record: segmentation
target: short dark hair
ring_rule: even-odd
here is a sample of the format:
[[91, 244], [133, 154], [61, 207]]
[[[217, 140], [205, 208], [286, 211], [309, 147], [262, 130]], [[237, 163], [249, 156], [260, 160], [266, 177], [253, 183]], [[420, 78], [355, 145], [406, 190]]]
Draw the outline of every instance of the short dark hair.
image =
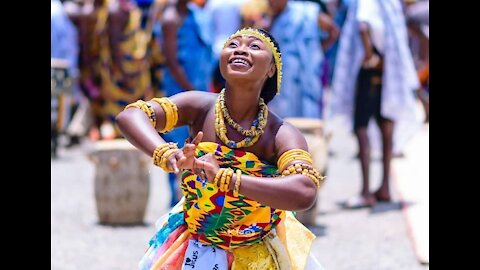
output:
[[[277, 92], [277, 82], [278, 70], [276, 70], [275, 74], [270, 78], [267, 79], [264, 84], [260, 95], [264, 100], [264, 101], [267, 105], [275, 96]], [[279, 53], [280, 53], [280, 47], [278, 43], [272, 35], [265, 30], [263, 29], [256, 29], [260, 32], [266, 36], [270, 38]], [[272, 57], [272, 61], [274, 61], [273, 55]]]

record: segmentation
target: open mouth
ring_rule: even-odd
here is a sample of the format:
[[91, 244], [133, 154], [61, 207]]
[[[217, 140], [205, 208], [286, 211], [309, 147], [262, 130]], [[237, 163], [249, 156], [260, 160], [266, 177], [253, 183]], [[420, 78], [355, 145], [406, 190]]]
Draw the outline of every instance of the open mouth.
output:
[[248, 59], [240, 57], [233, 57], [230, 61], [229, 59], [229, 64], [242, 65], [247, 67], [251, 67], [252, 65], [250, 61]]

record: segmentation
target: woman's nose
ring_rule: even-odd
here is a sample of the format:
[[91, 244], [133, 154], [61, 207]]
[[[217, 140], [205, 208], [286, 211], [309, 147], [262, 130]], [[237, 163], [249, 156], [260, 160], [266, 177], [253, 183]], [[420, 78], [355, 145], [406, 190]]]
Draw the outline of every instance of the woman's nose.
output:
[[244, 45], [241, 45], [237, 47], [234, 52], [234, 55], [248, 55], [248, 51], [246, 49]]

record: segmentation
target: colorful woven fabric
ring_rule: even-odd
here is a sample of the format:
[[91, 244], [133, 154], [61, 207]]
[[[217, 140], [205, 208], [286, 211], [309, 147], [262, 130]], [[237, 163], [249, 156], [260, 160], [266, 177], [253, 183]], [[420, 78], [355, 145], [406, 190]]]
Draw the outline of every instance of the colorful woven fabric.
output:
[[[201, 179], [187, 169], [183, 174], [181, 188], [186, 200], [184, 206], [184, 216], [190, 233], [198, 238], [200, 242], [207, 243], [228, 250], [240, 246], [244, 246], [260, 242], [280, 221], [285, 216], [285, 212], [259, 203], [240, 194], [238, 198], [233, 196], [233, 191], [221, 192], [218, 187]], [[259, 177], [278, 176], [277, 167], [263, 162], [254, 154], [240, 150], [233, 150], [225, 146], [210, 142], [201, 142], [197, 148], [197, 155], [201, 156], [208, 153], [214, 154], [221, 168], [241, 169], [243, 175], [250, 175]]]

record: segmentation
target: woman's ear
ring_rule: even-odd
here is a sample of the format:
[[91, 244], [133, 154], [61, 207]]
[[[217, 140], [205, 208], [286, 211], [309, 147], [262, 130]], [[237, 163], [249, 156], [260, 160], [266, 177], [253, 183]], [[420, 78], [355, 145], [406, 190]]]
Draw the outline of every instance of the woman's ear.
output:
[[269, 78], [272, 78], [274, 75], [276, 71], [276, 67], [275, 63], [272, 63], [270, 69], [267, 74]]

